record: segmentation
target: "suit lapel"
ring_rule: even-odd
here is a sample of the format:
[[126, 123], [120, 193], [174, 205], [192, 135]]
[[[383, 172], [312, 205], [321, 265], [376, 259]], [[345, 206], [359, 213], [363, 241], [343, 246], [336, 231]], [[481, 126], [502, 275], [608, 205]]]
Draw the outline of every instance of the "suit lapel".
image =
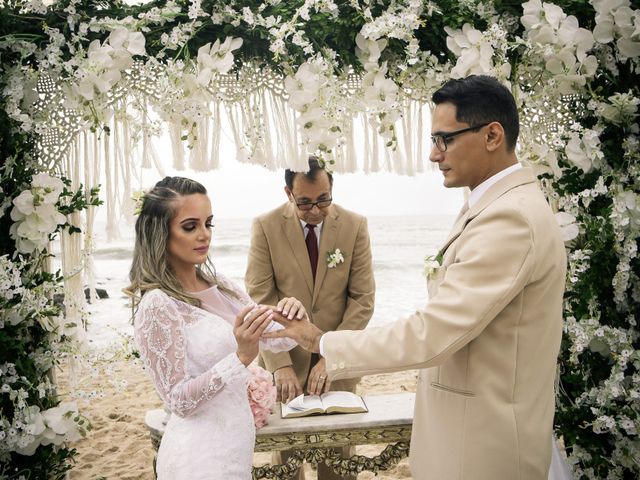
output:
[[447, 239], [444, 244], [439, 251], [439, 256], [442, 256], [450, 245], [458, 238], [464, 229], [464, 228], [470, 219], [471, 209], [468, 209], [465, 213], [458, 217]]
[[530, 168], [522, 168], [506, 176], [490, 187], [481, 197], [476, 204], [471, 207], [461, 216], [456, 221], [446, 241], [439, 251], [439, 255], [443, 255], [450, 245], [460, 236], [467, 224], [493, 202], [498, 198], [510, 190], [524, 184], [536, 182], [536, 178]]
[[299, 267], [311, 294], [314, 289], [314, 284], [309, 257], [304, 238], [304, 233], [301, 227], [300, 221], [289, 203], [285, 209], [282, 220], [282, 227], [284, 234], [288, 241], [292, 251], [293, 256]]
[[332, 208], [331, 212], [325, 219], [322, 228], [319, 249], [319, 254], [315, 285], [313, 291], [312, 307], [315, 303], [327, 272], [326, 252], [335, 250], [338, 232], [340, 228], [340, 224], [338, 220], [339, 216], [336, 209]]

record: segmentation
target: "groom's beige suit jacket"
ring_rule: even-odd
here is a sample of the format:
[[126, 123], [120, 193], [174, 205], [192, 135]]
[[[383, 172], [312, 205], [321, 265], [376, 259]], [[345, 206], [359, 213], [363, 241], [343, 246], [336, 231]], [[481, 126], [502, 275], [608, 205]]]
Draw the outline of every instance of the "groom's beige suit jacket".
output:
[[411, 446], [410, 463], [413, 477], [419, 480], [546, 480], [550, 459], [554, 405], [554, 382], [562, 328], [562, 310], [566, 263], [565, 249], [557, 223], [530, 169], [521, 169], [498, 181], [463, 215], [459, 217], [442, 249], [442, 265], [430, 282], [430, 301], [424, 310], [386, 327], [369, 329], [362, 332], [335, 332], [324, 335], [323, 346], [330, 378], [335, 379], [408, 369], [421, 369], [418, 381]]
[[[302, 227], [291, 201], [255, 219], [253, 223], [245, 283], [247, 291], [255, 302], [275, 306], [281, 298], [294, 296], [301, 301], [309, 313], [312, 322], [324, 331], [347, 329], [359, 330], [365, 327], [373, 314], [375, 291], [370, 242], [366, 218], [333, 204], [323, 222], [320, 238], [318, 262], [315, 283], [313, 277]], [[271, 372], [285, 366], [293, 366], [302, 387], [304, 388], [310, 366], [311, 354], [299, 346], [288, 352], [276, 353], [265, 351], [260, 352], [261, 362]], [[332, 268], [328, 268], [327, 253], [340, 249], [345, 261]], [[357, 379], [336, 382], [331, 390], [354, 390]]]

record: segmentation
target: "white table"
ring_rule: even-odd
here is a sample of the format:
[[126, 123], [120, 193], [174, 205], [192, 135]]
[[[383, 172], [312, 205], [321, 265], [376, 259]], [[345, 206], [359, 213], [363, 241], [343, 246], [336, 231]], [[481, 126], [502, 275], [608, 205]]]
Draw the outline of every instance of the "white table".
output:
[[[341, 475], [370, 471], [374, 472], [385, 470], [408, 454], [412, 423], [415, 394], [406, 392], [397, 394], [369, 395], [362, 397], [370, 411], [366, 413], [323, 415], [286, 419], [280, 418], [279, 404], [269, 419], [269, 423], [257, 432], [256, 438], [255, 451], [259, 452], [294, 449], [299, 450], [283, 465], [267, 465], [253, 468], [253, 479], [269, 477], [284, 480], [291, 478], [298, 467], [305, 461], [314, 464], [324, 462]], [[330, 448], [366, 444], [388, 444], [382, 453], [372, 458], [359, 455], [355, 455], [349, 459], [342, 459], [338, 453]], [[149, 429], [152, 442], [155, 448], [159, 446], [167, 416], [163, 409], [147, 411], [145, 422]]]

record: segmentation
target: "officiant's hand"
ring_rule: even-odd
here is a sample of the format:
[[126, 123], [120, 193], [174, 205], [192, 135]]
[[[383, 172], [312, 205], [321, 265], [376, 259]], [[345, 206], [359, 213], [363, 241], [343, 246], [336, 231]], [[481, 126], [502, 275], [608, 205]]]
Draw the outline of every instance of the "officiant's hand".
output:
[[274, 378], [276, 386], [277, 396], [277, 401], [287, 403], [303, 393], [302, 389], [294, 370], [291, 366], [286, 366], [278, 369], [274, 372]]
[[274, 313], [271, 307], [250, 305], [240, 310], [236, 317], [233, 332], [238, 345], [236, 353], [242, 363], [247, 366], [256, 358], [259, 348], [259, 341], [261, 336], [272, 321]]
[[310, 371], [307, 381], [307, 393], [311, 395], [321, 395], [321, 394], [329, 391], [331, 383], [327, 374], [326, 367], [326, 358], [321, 358]]
[[275, 309], [279, 313], [291, 320], [295, 318], [299, 320], [305, 318], [307, 315], [306, 310], [302, 302], [294, 297], [285, 297], [279, 301]]
[[287, 337], [293, 339], [300, 346], [306, 350], [313, 353], [319, 353], [319, 346], [320, 338], [324, 332], [310, 322], [308, 315], [299, 320], [295, 318], [291, 320], [277, 312], [274, 312], [274, 320], [282, 325], [283, 329], [268, 332], [264, 334], [264, 338], [278, 338]]

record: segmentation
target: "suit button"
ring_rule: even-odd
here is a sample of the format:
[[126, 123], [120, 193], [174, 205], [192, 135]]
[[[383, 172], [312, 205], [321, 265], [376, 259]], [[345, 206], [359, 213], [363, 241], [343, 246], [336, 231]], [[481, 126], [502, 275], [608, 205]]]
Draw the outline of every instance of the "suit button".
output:
[[344, 362], [340, 362], [339, 367], [341, 369], [343, 369], [345, 366]]
[[313, 312], [314, 314], [319, 312], [319, 308], [315, 308], [315, 306], [312, 310], [312, 314]]

